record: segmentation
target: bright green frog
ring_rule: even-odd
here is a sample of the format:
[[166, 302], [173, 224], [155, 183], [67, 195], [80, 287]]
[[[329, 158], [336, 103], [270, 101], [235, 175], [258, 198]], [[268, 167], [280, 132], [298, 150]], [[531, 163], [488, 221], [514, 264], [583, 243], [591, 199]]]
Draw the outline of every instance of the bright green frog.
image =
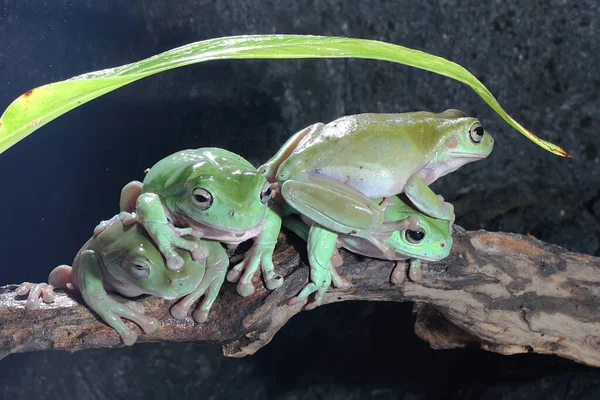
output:
[[[154, 332], [158, 326], [158, 321], [152, 317], [145, 316], [143, 306], [133, 301], [124, 302], [107, 293], [107, 289], [129, 297], [147, 294], [168, 299], [176, 299], [187, 296], [171, 308], [171, 315], [178, 319], [185, 319], [194, 303], [202, 296], [206, 295], [203, 301], [192, 314], [195, 321], [201, 323], [205, 321], [223, 283], [229, 262], [227, 254], [220, 243], [207, 241], [203, 243], [209, 250], [208, 256], [202, 263], [192, 259], [189, 252], [176, 250], [183, 261], [183, 267], [178, 271], [172, 271], [166, 268], [163, 258], [143, 227], [139, 224], [125, 225], [120, 221], [114, 221], [100, 233], [91, 238], [80, 250], [74, 260], [72, 267], [64, 265], [57, 267], [50, 273], [47, 284], [24, 283], [15, 291], [20, 295], [28, 295], [26, 306], [29, 310], [39, 308], [41, 300], [48, 303], [54, 300], [53, 288], [64, 288], [79, 291], [87, 305], [120, 334], [125, 345], [133, 345], [137, 339], [137, 334], [123, 323], [122, 318], [128, 319], [136, 323], [147, 333]], [[200, 239], [187, 236], [186, 240], [200, 242]]]
[[[243, 265], [228, 276], [230, 280], [240, 280], [237, 289], [241, 295], [250, 295], [254, 290], [251, 280], [256, 270], [261, 266], [266, 285], [270, 290], [279, 287], [284, 280], [273, 271], [272, 255], [278, 236], [264, 236], [262, 232], [278, 232], [281, 226], [281, 217], [267, 206], [273, 192], [271, 186], [252, 164], [237, 154], [218, 148], [200, 148], [200, 149], [180, 151], [161, 160], [149, 170], [143, 182], [134, 181], [125, 186], [121, 194], [120, 208], [122, 212], [133, 213], [126, 218], [121, 214], [99, 224], [94, 233], [100, 232], [117, 219], [127, 224], [137, 221], [144, 226], [165, 258], [169, 269], [178, 270], [183, 264], [181, 258], [173, 248], [182, 248], [192, 253], [194, 259], [199, 260], [206, 256], [206, 248], [197, 242], [184, 239], [179, 236], [186, 234], [234, 245], [255, 237], [254, 245], [244, 258]], [[246, 269], [244, 275], [235, 272]]]
[[[298, 132], [288, 140], [275, 156], [258, 169], [281, 193], [288, 212], [300, 213], [316, 223], [310, 228], [309, 243], [333, 243], [338, 233], [352, 234], [360, 230], [376, 229], [384, 221], [384, 211], [378, 204], [382, 198], [404, 193], [419, 211], [432, 217], [449, 221], [454, 221], [453, 206], [434, 193], [429, 187], [432, 182], [468, 163], [488, 157], [493, 148], [493, 139], [481, 126], [476, 118], [467, 117], [460, 110], [447, 110], [441, 113], [417, 112], [398, 114], [362, 114], [342, 117], [326, 125], [318, 123]], [[303, 300], [310, 294], [316, 291], [315, 304], [319, 305], [331, 279], [331, 271], [311, 263], [311, 281], [295, 300]], [[278, 231], [268, 233], [263, 230], [263, 236], [277, 237]]]
[[[311, 264], [317, 264], [331, 270], [333, 285], [340, 288], [348, 287], [350, 284], [339, 276], [334, 268], [342, 264], [341, 256], [331, 249], [337, 247], [342, 247], [354, 253], [374, 258], [402, 261], [397, 263], [391, 275], [391, 283], [398, 284], [403, 281], [407, 271], [406, 259], [408, 262], [408, 271], [410, 279], [417, 282], [421, 277], [421, 260], [430, 261], [438, 261], [449, 256], [453, 241], [451, 231], [452, 222], [433, 218], [418, 212], [400, 200], [396, 195], [385, 199], [380, 205], [384, 211], [384, 222], [379, 228], [360, 230], [353, 234], [330, 235], [328, 243], [321, 242], [318, 247], [309, 242], [309, 255]], [[283, 226], [291, 230], [305, 240], [309, 241], [310, 222], [303, 218], [306, 222], [295, 216], [289, 216], [283, 219]], [[332, 241], [337, 240], [337, 244]]]

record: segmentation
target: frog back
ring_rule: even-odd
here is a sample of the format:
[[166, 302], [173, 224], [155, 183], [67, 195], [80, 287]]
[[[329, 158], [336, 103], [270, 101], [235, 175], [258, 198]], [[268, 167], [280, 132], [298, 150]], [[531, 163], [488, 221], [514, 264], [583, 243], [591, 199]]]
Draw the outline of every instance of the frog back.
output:
[[143, 182], [143, 192], [150, 192], [165, 196], [176, 194], [180, 191], [185, 189], [185, 182], [189, 180], [199, 173], [209, 175], [211, 174], [218, 175], [236, 171], [249, 172], [254, 172], [256, 169], [252, 164], [242, 157], [234, 153], [224, 149], [218, 148], [200, 148], [180, 151], [164, 158], [151, 167], [146, 175]]
[[319, 173], [345, 183], [371, 198], [388, 196], [402, 192], [407, 180], [427, 165], [436, 149], [443, 140], [443, 130], [436, 129], [448, 119], [437, 114], [425, 112], [414, 112], [399, 114], [361, 114], [342, 117], [312, 132], [303, 139], [292, 153], [280, 166], [277, 177], [278, 182], [292, 179], [300, 173]]

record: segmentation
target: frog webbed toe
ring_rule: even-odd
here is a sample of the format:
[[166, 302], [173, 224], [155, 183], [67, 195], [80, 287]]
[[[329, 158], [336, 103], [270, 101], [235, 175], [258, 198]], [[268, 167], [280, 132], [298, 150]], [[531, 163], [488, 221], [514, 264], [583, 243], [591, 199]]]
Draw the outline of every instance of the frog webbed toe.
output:
[[23, 296], [27, 295], [27, 298], [25, 306], [28, 310], [35, 310], [40, 308], [42, 302], [46, 303], [50, 303], [54, 302], [55, 296], [53, 286], [46, 283], [37, 283], [23, 282], [14, 292], [19, 296]]

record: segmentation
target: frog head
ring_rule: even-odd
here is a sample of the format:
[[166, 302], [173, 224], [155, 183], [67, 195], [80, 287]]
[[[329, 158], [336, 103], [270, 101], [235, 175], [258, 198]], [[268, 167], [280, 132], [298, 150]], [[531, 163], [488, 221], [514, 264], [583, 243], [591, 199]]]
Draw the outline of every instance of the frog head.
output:
[[174, 221], [204, 232], [204, 237], [218, 237], [229, 232], [241, 234], [260, 226], [268, 210], [267, 205], [272, 194], [272, 189], [265, 177], [258, 173], [255, 167], [242, 157], [226, 150], [217, 148], [202, 148], [202, 149], [182, 151], [157, 163], [150, 171], [144, 181], [144, 192], [155, 192], [162, 198], [168, 212]]
[[426, 169], [437, 179], [442, 176], [454, 171], [465, 164], [487, 157], [493, 149], [494, 139], [482, 126], [477, 118], [468, 117], [460, 110], [451, 109], [435, 115], [427, 121], [427, 125], [435, 125], [435, 135], [431, 135], [431, 140], [435, 142], [432, 147], [434, 151], [429, 153], [431, 158]]
[[423, 214], [419, 214], [419, 218], [421, 226], [415, 230], [407, 229], [394, 231], [385, 242], [397, 251], [409, 256], [429, 261], [437, 261], [443, 259], [449, 255], [452, 247], [453, 240], [450, 227], [451, 222], [443, 220], [434, 219]]
[[[205, 264], [192, 259], [189, 252], [177, 249], [178, 253], [184, 260], [184, 267], [178, 271], [170, 271], [165, 264], [164, 259], [141, 224], [125, 226], [120, 221], [115, 223], [98, 235], [97, 240], [99, 244], [98, 252], [102, 257], [107, 274], [103, 276], [104, 282], [122, 294], [132, 296], [143, 294], [147, 294], [168, 299], [176, 299], [189, 293], [198, 286], [205, 272]], [[201, 240], [191, 237], [185, 237], [189, 240]]]
[[393, 221], [405, 221], [416, 218], [418, 219], [418, 224], [413, 223], [403, 229], [397, 229], [390, 233], [385, 240], [387, 244], [393, 248], [396, 252], [420, 259], [431, 261], [437, 261], [447, 257], [450, 253], [453, 244], [452, 231], [452, 227], [453, 221], [437, 219], [426, 215], [419, 212], [411, 206], [407, 199], [402, 199], [395, 197], [386, 199], [385, 218], [386, 224], [393, 223]]

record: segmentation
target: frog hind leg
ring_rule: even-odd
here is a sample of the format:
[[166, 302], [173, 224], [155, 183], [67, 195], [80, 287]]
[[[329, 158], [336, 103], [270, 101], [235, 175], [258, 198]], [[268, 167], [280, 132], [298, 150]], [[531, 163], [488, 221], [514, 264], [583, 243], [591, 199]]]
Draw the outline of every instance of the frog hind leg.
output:
[[446, 202], [432, 191], [424, 181], [424, 177], [420, 174], [417, 174], [410, 178], [405, 185], [404, 192], [411, 202], [422, 212], [434, 218], [452, 221], [455, 219], [454, 208], [450, 203]]
[[[343, 258], [336, 247], [333, 251], [330, 261], [331, 265], [332, 283], [336, 288], [347, 289], [353, 285], [347, 280], [341, 277], [335, 268], [342, 266], [343, 262]], [[299, 218], [295, 216], [291, 216], [283, 218], [283, 226], [297, 235], [303, 240], [307, 242], [309, 237], [310, 230], [310, 226], [304, 222]]]
[[121, 191], [120, 200], [120, 211], [124, 212], [123, 211], [131, 213], [135, 211], [136, 204], [137, 200], [141, 194], [143, 187], [143, 183], [139, 181], [132, 181], [125, 185]]
[[299, 237], [304, 241], [308, 241], [309, 234], [310, 230], [310, 226], [304, 222], [296, 216], [288, 216], [283, 218], [282, 224], [284, 228], [288, 229]]
[[309, 295], [315, 293], [315, 299], [308, 303], [305, 308], [307, 311], [313, 309], [322, 304], [323, 298], [332, 281], [332, 271], [331, 258], [334, 254], [338, 234], [318, 225], [313, 225], [310, 230], [307, 244], [308, 246], [308, 255], [310, 267], [310, 282], [303, 288], [299, 294], [288, 301], [288, 304], [293, 305], [305, 301]]
[[97, 254], [91, 250], [87, 250], [81, 253], [77, 272], [80, 292], [86, 304], [103, 320], [118, 332], [125, 344], [129, 346], [134, 344], [137, 339], [137, 335], [135, 331], [131, 329], [123, 322], [122, 318], [130, 320], [134, 322], [138, 325], [147, 333], [154, 332], [158, 326], [158, 322], [155, 318], [146, 316], [124, 303], [119, 301], [114, 297], [109, 295], [106, 291], [103, 283], [101, 262]]
[[325, 125], [322, 123], [316, 123], [299, 131], [289, 138], [274, 156], [264, 164], [258, 167], [258, 172], [264, 175], [269, 183], [275, 183], [277, 171], [282, 162], [286, 160], [289, 156], [297, 147], [300, 142], [307, 136], [321, 129]]
[[357, 230], [364, 229], [372, 229], [381, 225], [384, 219], [384, 213], [381, 207], [363, 194], [348, 185], [326, 176], [314, 173], [304, 174], [302, 180], [289, 180], [282, 183], [281, 192], [286, 202], [300, 213], [312, 220], [329, 229], [341, 233], [353, 233]]
[[197, 288], [196, 288], [179, 302], [171, 308], [170, 312], [173, 317], [177, 319], [185, 319], [194, 303], [202, 296], [206, 296], [202, 302], [192, 314], [193, 319], [198, 323], [203, 323], [208, 319], [208, 315], [212, 306], [218, 295], [224, 281], [229, 264], [229, 260], [226, 253], [223, 248], [219, 251], [212, 247], [207, 263], [206, 271], [202, 279]]

